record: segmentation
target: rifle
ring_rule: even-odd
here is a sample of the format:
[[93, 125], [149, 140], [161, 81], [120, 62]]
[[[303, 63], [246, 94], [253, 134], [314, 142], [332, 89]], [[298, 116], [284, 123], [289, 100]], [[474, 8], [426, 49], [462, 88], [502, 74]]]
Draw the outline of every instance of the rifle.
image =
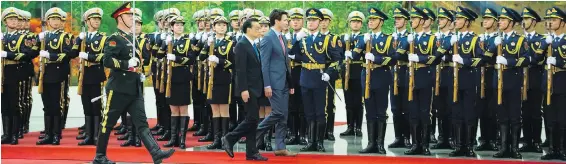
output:
[[[4, 75], [4, 68], [5, 60], [3, 57], [1, 60], [0, 70], [2, 71], [1, 74], [2, 72], [1, 76], [2, 86], [1, 84], [1, 89], [0, 89], [3, 94]], [[1, 39], [0, 42], [0, 51], [3, 51], [3, 39]]]
[[[502, 64], [498, 64], [499, 69], [498, 70], [497, 92], [497, 104], [500, 105], [502, 104], [502, 98], [503, 80], [503, 73], [504, 65]], [[497, 50], [498, 52], [497, 56], [502, 56], [502, 46], [501, 44], [497, 46]]]
[[[85, 69], [84, 67], [86, 63], [83, 59], [80, 59], [79, 64], [79, 75], [78, 88], [77, 86], [78, 92], [77, 90], [78, 95], [82, 95], [83, 88], [84, 70]], [[86, 48], [86, 35], [85, 38], [82, 39], [81, 44], [80, 52], [85, 52]], [[83, 23], [83, 32], [85, 31], [84, 22]]]
[[[552, 64], [547, 64], [547, 75], [546, 98], [546, 105], [551, 105], [552, 86], [553, 77], [553, 75], [555, 71], [555, 66], [551, 65]], [[552, 57], [552, 45], [549, 45], [547, 49], [547, 57]]]
[[[216, 67], [216, 63], [209, 61], [209, 75], [208, 82], [207, 95], [207, 99], [212, 99], [212, 93], [214, 78], [214, 68]], [[215, 43], [216, 42], [212, 41], [209, 47], [209, 56], [213, 56], [214, 55], [214, 51]]]
[[[365, 78], [366, 76], [365, 83], [364, 98], [367, 99], [370, 97], [370, 87], [371, 71], [373, 66], [373, 62], [370, 62], [372, 61], [366, 59], [366, 73]], [[366, 53], [371, 53], [371, 48], [372, 38], [371, 36], [367, 43], [366, 44]]]
[[[345, 69], [344, 86], [344, 90], [348, 90], [349, 89], [348, 84], [349, 84], [350, 70], [351, 59], [350, 59], [346, 57], [345, 65]], [[346, 46], [345, 44], [345, 47], [346, 51], [350, 51], [350, 40], [349, 36], [344, 38]]]
[[[173, 62], [169, 60], [166, 62], [168, 63], [167, 72], [167, 82], [165, 94], [165, 98], [166, 96], [167, 98], [171, 97], [171, 82], [172, 76], [173, 70], [172, 72], [173, 66], [172, 68]], [[167, 52], [168, 54], [172, 54], [173, 50], [173, 41], [170, 41], [168, 45], [167, 46]]]
[[[460, 65], [456, 62], [453, 61], [454, 76], [453, 89], [453, 102], [457, 102], [458, 96], [459, 81], [458, 83], [459, 76], [459, 67]], [[458, 54], [458, 42], [456, 42], [453, 46], [453, 56], [457, 54]]]
[[[416, 64], [410, 61], [409, 62], [409, 73], [408, 96], [408, 101], [412, 101], [413, 99], [414, 80], [414, 72], [415, 70], [414, 65]], [[409, 48], [410, 54], [413, 54], [414, 52], [414, 39], [413, 42], [410, 43], [410, 47]]]

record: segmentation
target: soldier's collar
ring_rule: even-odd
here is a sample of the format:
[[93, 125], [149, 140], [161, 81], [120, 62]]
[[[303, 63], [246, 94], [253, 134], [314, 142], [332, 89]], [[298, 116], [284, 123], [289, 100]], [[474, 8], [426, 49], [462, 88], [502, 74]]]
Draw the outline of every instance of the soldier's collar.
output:
[[555, 34], [554, 33], [555, 38], [563, 38], [565, 34], [566, 33], [563, 33], [559, 35]]
[[405, 28], [403, 31], [397, 31], [398, 34], [405, 34], [406, 30]]
[[313, 33], [308, 32], [310, 33], [307, 34], [311, 35], [316, 36], [314, 37], [318, 36], [319, 32], [320, 31], [317, 31]]
[[[515, 32], [516, 31], [512, 30], [508, 33], [503, 32], [504, 36], [505, 34], [507, 38], [508, 37], [512, 36]], [[506, 39], [505, 37], [504, 39]]]
[[359, 30], [357, 33], [352, 32], [352, 36], [357, 36], [361, 33], [360, 32]]
[[525, 36], [529, 36], [530, 33], [531, 37], [535, 35], [536, 33], [535, 29], [534, 31], [533, 29], [532, 32], [529, 32], [525, 31]]
[[374, 33], [373, 31], [371, 32], [372, 36], [380, 36], [382, 33], [382, 31], [380, 31], [376, 33]]
[[326, 35], [330, 34], [330, 31], [329, 30], [325, 32], [321, 32], [321, 34]]

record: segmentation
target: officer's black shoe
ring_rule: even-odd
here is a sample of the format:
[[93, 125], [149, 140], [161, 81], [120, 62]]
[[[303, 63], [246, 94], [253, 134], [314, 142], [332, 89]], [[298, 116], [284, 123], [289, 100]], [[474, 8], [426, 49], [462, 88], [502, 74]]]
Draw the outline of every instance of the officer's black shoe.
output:
[[481, 143], [475, 148], [475, 151], [494, 151], [496, 150], [495, 145], [492, 141], [487, 140], [483, 142], [479, 142]]
[[409, 137], [409, 135], [407, 135], [404, 140], [405, 148], [411, 148], [412, 147], [411, 140]]
[[53, 139], [52, 135], [48, 134], [46, 134], [44, 138], [36, 142], [36, 145], [44, 145], [51, 144], [53, 143]]
[[508, 146], [509, 146], [508, 141], [509, 134], [508, 133], [509, 129], [508, 125], [502, 124], [500, 124], [499, 127], [500, 127], [500, 131], [502, 132], [500, 136], [501, 140], [500, 141], [501, 145], [498, 152], [492, 156], [495, 158], [504, 158], [509, 157]]
[[45, 134], [40, 134], [38, 137], [38, 139], [43, 139], [45, 136]]
[[198, 138], [198, 142], [210, 142], [214, 140], [214, 136], [212, 132], [207, 133], [204, 137], [203, 137], [199, 139]]
[[52, 125], [53, 139], [52, 145], [59, 145], [62, 138], [62, 131], [63, 123], [60, 116], [55, 116], [52, 121], [53, 121]]
[[299, 143], [299, 137], [294, 135], [290, 135], [292, 136], [288, 136], [288, 137], [285, 141], [286, 145], [298, 145]]
[[40, 134], [45, 134], [45, 130], [41, 130], [43, 131], [40, 131]]
[[359, 137], [363, 136], [363, 134], [361, 130], [362, 129], [355, 129], [355, 136]]
[[122, 135], [126, 134], [128, 129], [127, 130], [127, 126], [123, 126], [123, 128], [121, 128], [114, 133], [116, 135]]
[[76, 140], [84, 140], [86, 138], [86, 134], [84, 131], [83, 133], [78, 135], [76, 138]]
[[166, 147], [178, 147], [179, 145], [179, 125], [180, 117], [178, 116], [171, 116], [171, 135], [170, 139], [167, 143], [162, 146]]
[[60, 143], [60, 135], [56, 134], [53, 136], [53, 142], [50, 144], [55, 145], [59, 145]]
[[163, 135], [156, 139], [159, 141], [167, 141], [171, 139], [171, 131], [169, 130], [165, 130]]
[[247, 155], [246, 160], [251, 161], [266, 161], [269, 159], [267, 158], [262, 156], [262, 155], [258, 153], [256, 154], [255, 154], [251, 156], [248, 157]]
[[[84, 124], [77, 129], [81, 130], [84, 130], [86, 127], [86, 123]], [[86, 121], [86, 116], [85, 118], [85, 123]]]
[[18, 139], [23, 139], [24, 137], [24, 133], [25, 135], [24, 130], [25, 129], [21, 128], [20, 127], [18, 135]]
[[98, 152], [96, 156], [92, 162], [94, 164], [115, 164], [115, 162], [114, 162], [110, 160], [109, 160], [107, 156], [103, 154], [98, 154]]
[[541, 147], [549, 147], [549, 144], [547, 138], [541, 145]]
[[439, 141], [435, 144], [431, 146], [431, 149], [452, 149], [452, 148], [448, 141], [438, 140]]
[[477, 154], [474, 152], [473, 145], [468, 145], [466, 149], [465, 156], [468, 157], [476, 157]]
[[134, 138], [135, 135], [130, 135], [128, 140], [127, 140], [119, 145], [122, 147], [126, 147], [133, 146], [135, 145], [135, 138], [134, 140], [135, 136]]
[[195, 121], [193, 125], [189, 128], [188, 127], [188, 131], [198, 131], [200, 128], [200, 124], [201, 126], [200, 122], [196, 121]]
[[317, 124], [315, 123], [317, 122], [311, 121], [309, 123], [309, 138], [308, 142], [306, 146], [300, 149], [300, 151], [304, 152], [307, 151], [317, 151], [317, 145], [316, 138], [317, 140], [316, 133], [317, 132], [316, 130]]
[[234, 143], [230, 143], [226, 137], [227, 136], [225, 136], [221, 138], [222, 144], [222, 149], [224, 149], [227, 154], [232, 158], [234, 157], [233, 148]]
[[10, 139], [11, 139], [8, 134], [3, 134], [1, 140], [1, 144], [6, 144], [10, 143]]
[[534, 152], [541, 153], [543, 152], [542, 147], [541, 148], [540, 143], [536, 143], [536, 141], [533, 145], [534, 148]]
[[406, 155], [414, 155], [421, 154], [422, 152], [422, 150], [419, 145], [415, 143], [416, 144], [412, 144], [411, 148], [403, 153]]
[[389, 148], [402, 148], [406, 147], [405, 145], [405, 141], [403, 137], [396, 137], [393, 143], [389, 144], [388, 147]]
[[359, 153], [365, 154], [366, 153], [377, 153], [378, 149], [377, 148], [377, 136], [376, 132], [377, 128], [376, 127], [376, 123], [372, 121], [368, 121], [367, 124], [368, 142], [368, 143], [367, 147], [359, 151]]
[[431, 155], [431, 153], [429, 147], [430, 138], [429, 131], [430, 126], [428, 126], [425, 124], [423, 124], [422, 132], [422, 145], [421, 143], [422, 150], [422, 154], [425, 155]]
[[386, 154], [386, 152], [384, 148], [384, 140], [386, 131], [386, 127], [387, 127], [386, 121], [378, 121], [376, 125], [377, 125], [376, 131], [377, 135], [377, 142], [376, 140], [377, 146], [377, 153], [380, 154]]
[[204, 123], [200, 125], [200, 129], [194, 133], [193, 132], [193, 136], [204, 136], [208, 134], [208, 128], [209, 124], [205, 123]]
[[550, 149], [549, 150], [546, 155], [541, 156], [541, 160], [548, 160], [559, 159], [560, 157], [560, 152]]
[[320, 152], [325, 152], [324, 141], [324, 136], [326, 132], [326, 124], [323, 120], [322, 122], [317, 122], [317, 151]]
[[348, 125], [347, 130], [341, 133], [340, 132], [340, 136], [353, 136], [355, 134], [354, 130], [353, 125]]

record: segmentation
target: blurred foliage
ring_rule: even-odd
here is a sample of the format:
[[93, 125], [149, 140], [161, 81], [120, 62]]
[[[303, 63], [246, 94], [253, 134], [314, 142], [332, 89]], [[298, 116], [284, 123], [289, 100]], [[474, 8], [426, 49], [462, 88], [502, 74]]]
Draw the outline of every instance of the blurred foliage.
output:
[[[524, 6], [528, 6], [537, 11], [540, 15], [544, 15], [544, 10], [552, 6], [566, 7], [566, 2], [549, 1], [545, 2], [532, 1], [530, 2], [508, 1], [461, 1], [419, 1], [415, 2], [407, 1], [378, 1], [380, 2], [356, 1], [347, 2], [341, 1], [243, 1], [135, 1], [131, 6], [142, 9], [143, 14], [142, 19], [144, 23], [143, 28], [143, 32], [150, 33], [156, 30], [156, 25], [153, 19], [153, 14], [160, 10], [173, 7], [177, 8], [181, 11], [181, 15], [187, 19], [186, 31], [191, 32], [196, 30], [196, 26], [195, 22], [191, 20], [194, 12], [203, 9], [222, 8], [226, 17], [232, 10], [248, 8], [254, 8], [263, 11], [267, 17], [272, 9], [288, 9], [297, 7], [305, 9], [310, 8], [329, 8], [333, 13], [335, 18], [332, 22], [331, 27], [331, 32], [338, 34], [349, 32], [348, 27], [347, 16], [352, 11], [360, 11], [366, 14], [369, 7], [375, 7], [391, 16], [394, 7], [407, 7], [411, 6], [426, 7], [435, 10], [439, 7], [444, 7], [453, 10], [458, 6], [468, 7], [480, 15], [487, 6], [498, 10], [503, 6], [510, 7], [520, 12]], [[105, 32], [110, 35], [116, 31], [116, 22], [110, 16], [113, 11], [123, 3], [123, 1], [7, 1], [3, 0], [1, 3], [1, 8], [14, 7], [30, 11], [33, 16], [31, 30], [38, 33], [41, 31], [40, 20], [44, 13], [51, 7], [58, 7], [67, 12], [69, 16], [65, 26], [66, 31], [70, 32], [76, 35], [82, 30], [81, 22], [83, 13], [90, 8], [98, 7], [103, 9], [104, 14], [101, 26], [99, 31]], [[72, 85], [76, 85], [78, 69], [78, 58], [72, 61]], [[384, 33], [392, 33], [394, 30], [393, 25], [395, 20], [391, 18], [386, 21], [382, 29]], [[472, 29], [477, 33], [483, 33], [480, 27], [481, 17], [473, 24]], [[543, 26], [539, 25], [536, 29], [543, 33]], [[437, 25], [435, 24], [432, 28], [435, 33]], [[516, 26], [516, 31], [521, 31], [520, 26]], [[150, 77], [146, 83], [151, 84]], [[337, 82], [338, 88], [341, 83]]]

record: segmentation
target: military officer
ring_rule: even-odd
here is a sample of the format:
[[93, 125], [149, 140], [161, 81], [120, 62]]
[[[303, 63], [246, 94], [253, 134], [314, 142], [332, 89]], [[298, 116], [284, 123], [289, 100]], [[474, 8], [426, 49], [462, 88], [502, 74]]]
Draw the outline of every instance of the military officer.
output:
[[[345, 59], [342, 70], [343, 70], [341, 75], [344, 88], [344, 95], [346, 107], [347, 128], [345, 132], [341, 133], [340, 132], [340, 136], [349, 136], [353, 135], [360, 136], [362, 135], [361, 130], [363, 112], [362, 99], [362, 91], [360, 78], [362, 77], [357, 75], [362, 71], [363, 56], [360, 56], [359, 60], [353, 60], [350, 58], [344, 57]], [[348, 19], [351, 34], [345, 34], [341, 37], [344, 44], [345, 51], [352, 51], [356, 46], [363, 38], [360, 31], [363, 26], [363, 22], [365, 21], [365, 16], [362, 12], [358, 11], [354, 11], [349, 14]]]
[[[429, 146], [429, 142], [430, 136], [428, 131], [430, 122], [430, 111], [432, 91], [433, 82], [431, 76], [430, 66], [440, 59], [433, 50], [436, 49], [436, 39], [434, 35], [430, 35], [425, 33], [422, 28], [425, 20], [430, 18], [421, 8], [415, 7], [411, 7], [411, 26], [414, 30], [414, 34], [407, 36], [406, 39], [401, 42], [397, 51], [397, 58], [406, 58], [410, 62], [408, 67], [409, 71], [407, 79], [408, 94], [410, 123], [410, 127], [412, 142], [412, 148], [404, 153], [407, 155], [413, 155], [417, 154], [430, 155]], [[422, 136], [420, 138], [415, 136]]]
[[68, 100], [67, 91], [70, 73], [70, 60], [76, 57], [77, 54], [71, 53], [73, 44], [72, 43], [73, 35], [63, 31], [61, 26], [64, 26], [63, 19], [67, 13], [59, 8], [55, 7], [48, 10], [45, 18], [51, 31], [40, 33], [39, 38], [45, 41], [45, 49], [40, 51], [40, 63], [42, 68], [39, 82], [40, 87], [39, 89], [43, 100], [45, 116], [44, 115], [45, 125], [45, 137], [36, 143], [38, 145], [43, 145], [48, 144], [59, 145], [61, 137], [61, 131], [63, 127], [62, 117], [64, 117], [66, 106], [66, 101]]
[[457, 35], [452, 35], [448, 44], [443, 44], [439, 52], [441, 52], [455, 45], [456, 49], [452, 49], [451, 60], [447, 66], [452, 68], [453, 73], [451, 82], [452, 86], [448, 86], [448, 98], [453, 102], [452, 111], [452, 121], [455, 138], [455, 150], [448, 155], [453, 156], [460, 156], [475, 157], [475, 153], [473, 148], [474, 132], [474, 125], [477, 118], [474, 110], [474, 106], [476, 98], [475, 68], [480, 66], [481, 58], [483, 53], [480, 45], [479, 38], [472, 33], [470, 28], [473, 22], [478, 16], [477, 14], [470, 9], [458, 6], [456, 12], [455, 27], [458, 31]]
[[[327, 104], [326, 108], [327, 120], [325, 129], [324, 138], [334, 142], [335, 139], [334, 135], [334, 131], [335, 113], [336, 107], [334, 103], [335, 93], [334, 94], [335, 83], [339, 75], [337, 70], [335, 74], [331, 74], [330, 77], [327, 95], [326, 104]], [[333, 13], [328, 8], [323, 8], [319, 10], [323, 13], [324, 18], [320, 23], [320, 31], [323, 37], [330, 40], [332, 45], [336, 46], [342, 53], [342, 43], [336, 43], [341, 42], [340, 37], [330, 32], [330, 26], [334, 17]], [[328, 62], [326, 67], [329, 67], [333, 62]], [[336, 59], [339, 61], [343, 60], [342, 55], [340, 55], [340, 59]], [[339, 70], [338, 64], [335, 69]]]
[[[410, 131], [408, 119], [409, 115], [409, 111], [407, 97], [408, 90], [404, 84], [406, 83], [406, 77], [408, 60], [405, 58], [399, 58], [396, 65], [393, 70], [393, 76], [392, 74], [394, 80], [390, 91], [391, 110], [393, 114], [393, 119], [395, 135], [395, 141], [389, 145], [388, 144], [388, 148], [395, 148], [410, 147]], [[404, 39], [408, 34], [406, 27], [408, 21], [409, 23], [410, 14], [406, 9], [398, 7], [394, 9], [393, 14], [395, 21], [395, 31], [393, 35], [394, 39], [394, 44], [393, 48], [397, 50], [400, 49], [400, 41]], [[406, 50], [400, 50], [405, 52]]]
[[77, 53], [80, 59], [81, 68], [80, 72], [82, 77], [78, 80], [82, 80], [80, 83], [82, 90], [81, 101], [83, 105], [83, 110], [85, 117], [85, 133], [84, 137], [77, 137], [77, 139], [85, 139], [79, 143], [79, 145], [94, 145], [101, 119], [102, 105], [101, 101], [91, 102], [92, 99], [101, 95], [103, 82], [106, 80], [106, 75], [100, 61], [104, 55], [102, 51], [107, 38], [105, 33], [99, 32], [98, 30], [101, 24], [101, 20], [103, 15], [103, 10], [100, 8], [91, 8], [84, 13], [82, 18], [86, 27], [88, 28], [88, 32], [81, 32], [72, 49], [74, 53]]
[[440, 7], [438, 10], [438, 17], [439, 31], [435, 35], [438, 39], [437, 43], [434, 44], [442, 45], [446, 44], [448, 46], [440, 46], [437, 53], [443, 53], [442, 62], [436, 66], [435, 85], [435, 96], [433, 99], [433, 107], [437, 110], [438, 126], [438, 130], [439, 134], [437, 143], [430, 148], [435, 149], [451, 149], [451, 146], [449, 142], [452, 126], [451, 122], [452, 104], [452, 99], [449, 95], [449, 91], [452, 89], [453, 69], [449, 64], [451, 61], [452, 47], [450, 41], [454, 34], [450, 31], [452, 27], [451, 26], [455, 19], [454, 15], [446, 8]]
[[[154, 93], [157, 97], [157, 93], [156, 90], [159, 91], [159, 84], [157, 80], [156, 82], [156, 77], [159, 77], [159, 72], [157, 68], [159, 68], [157, 63], [159, 62], [155, 55], [157, 51], [160, 46], [160, 39], [161, 39], [160, 35], [163, 28], [163, 26], [161, 22], [161, 18], [164, 12], [163, 10], [158, 10], [154, 15], [153, 19], [155, 23], [156, 27], [156, 31], [152, 33], [147, 34], [148, 41], [152, 47], [151, 46], [152, 51], [151, 66], [150, 66], [152, 82], [154, 90]], [[158, 131], [161, 126], [161, 121], [162, 123], [160, 110], [162, 107], [161, 102], [158, 102], [156, 98], [156, 104], [157, 120], [157, 124], [153, 127], [149, 129], [152, 131]]]
[[531, 60], [530, 65], [524, 69], [524, 80], [528, 80], [525, 87], [524, 92], [526, 88], [527, 93], [522, 93], [526, 96], [522, 106], [522, 119], [524, 142], [526, 143], [519, 150], [523, 152], [535, 152], [542, 153], [541, 143], [542, 121], [542, 109], [541, 109], [543, 97], [543, 89], [547, 88], [542, 86], [544, 65], [545, 54], [542, 53], [548, 48], [548, 44], [545, 41], [544, 35], [538, 34], [535, 30], [536, 24], [542, 20], [538, 14], [532, 9], [528, 7], [525, 7], [522, 12], [523, 21], [522, 24], [525, 31], [525, 38], [528, 45], [528, 52]]
[[[566, 71], [566, 67], [565, 63], [566, 55], [562, 53], [566, 50], [565, 41], [566, 43], [566, 37], [564, 34], [564, 25], [566, 22], [566, 15], [559, 7], [552, 7], [547, 14], [550, 22], [550, 30], [555, 32], [552, 39], [551, 48], [552, 53], [550, 57], [547, 57], [546, 62], [549, 68], [543, 77], [547, 77], [547, 73], [553, 73], [551, 84], [552, 89], [550, 103], [545, 112], [545, 118], [548, 119], [548, 132], [553, 135], [547, 136], [549, 144], [549, 152], [541, 157], [541, 159], [546, 160], [557, 159], [566, 160], [566, 156], [563, 145], [564, 139], [564, 112], [563, 107], [566, 100], [564, 94], [566, 93], [566, 89], [564, 86], [564, 78]], [[545, 79], [542, 86], [547, 86], [547, 83]]]
[[29, 53], [30, 57], [25, 60], [20, 61], [21, 69], [23, 73], [21, 93], [22, 100], [22, 119], [20, 123], [21, 127], [22, 127], [20, 131], [19, 138], [23, 138], [23, 133], [28, 133], [29, 129], [29, 121], [31, 113], [32, 105], [32, 97], [31, 93], [32, 85], [32, 79], [35, 75], [33, 63], [32, 62], [33, 58], [38, 57], [39, 47], [37, 46], [37, 35], [34, 33], [29, 31], [30, 25], [31, 13], [27, 11], [21, 10], [23, 19], [23, 23], [21, 33], [25, 35], [25, 39], [26, 46], [31, 47], [36, 47], [36, 49], [32, 49], [33, 51]]
[[[301, 87], [295, 87], [295, 94], [290, 95], [289, 100], [289, 119], [293, 122], [289, 125], [292, 134], [286, 142], [287, 145], [295, 145], [299, 144], [304, 145], [306, 144], [307, 123], [304, 114], [304, 109], [302, 96], [302, 92]], [[288, 48], [292, 50], [296, 43], [301, 40], [297, 38], [297, 34], [305, 29], [303, 28], [304, 24], [304, 10], [300, 8], [293, 8], [289, 10], [290, 21], [290, 25], [293, 30], [292, 34], [286, 36], [288, 43]], [[287, 51], [289, 57], [291, 61], [290, 63], [291, 71], [293, 79], [293, 86], [300, 86], [301, 73], [302, 67], [301, 59], [295, 59], [295, 55], [293, 51]]]
[[493, 50], [489, 50], [489, 47], [495, 47], [494, 44], [495, 39], [498, 35], [498, 25], [497, 23], [499, 15], [496, 9], [486, 8], [482, 14], [482, 27], [486, 33], [480, 35], [480, 44], [485, 51], [483, 56], [487, 57], [482, 61], [480, 71], [477, 71], [484, 80], [478, 85], [479, 90], [479, 98], [476, 102], [476, 113], [480, 121], [480, 131], [479, 144], [475, 150], [478, 151], [492, 151], [497, 150], [496, 144], [497, 128], [492, 126], [496, 124], [495, 109], [496, 111], [496, 100], [494, 96], [497, 88], [492, 85], [488, 85], [493, 81], [495, 70], [494, 71], [495, 59], [491, 57], [493, 56]]
[[20, 62], [26, 60], [30, 60], [33, 49], [37, 50], [37, 46], [26, 43], [22, 44], [22, 42], [27, 35], [22, 34], [17, 31], [18, 25], [18, 17], [21, 17], [19, 9], [12, 7], [10, 7], [3, 10], [2, 15], [2, 22], [6, 25], [7, 33], [0, 36], [3, 43], [2, 51], [0, 51], [0, 56], [3, 62], [2, 83], [2, 119], [4, 134], [1, 141], [2, 144], [10, 144], [14, 145], [18, 144], [19, 134], [21, 120], [21, 110], [19, 97], [21, 87], [20, 82], [22, 77], [19, 75], [22, 68]]
[[[423, 12], [425, 12], [429, 17], [429, 19], [425, 20], [425, 22], [423, 26], [423, 30], [426, 34], [433, 35], [432, 32], [432, 26], [437, 19], [437, 17], [434, 11], [426, 7], [423, 7]], [[431, 108], [431, 124], [429, 127], [430, 143], [437, 143], [437, 140], [435, 136], [436, 131], [437, 117], [437, 112], [436, 108]], [[436, 72], [438, 65], [433, 66], [435, 67], [431, 67], [431, 71]], [[435, 72], [433, 75], [433, 79], [436, 79], [437, 74]], [[437, 86], [436, 82], [435, 80], [434, 86]], [[432, 50], [436, 52], [436, 49]], [[435, 96], [434, 98], [433, 96], [433, 102], [434, 100]]]
[[[386, 129], [386, 121], [388, 117], [386, 113], [388, 106], [388, 101], [389, 87], [392, 82], [391, 70], [390, 67], [395, 65], [393, 45], [393, 36], [381, 32], [384, 21], [388, 19], [387, 15], [376, 8], [371, 7], [368, 11], [368, 27], [371, 31], [365, 34], [362, 40], [357, 43], [353, 53], [347, 50], [345, 54], [346, 57], [357, 61], [365, 59], [366, 60], [361, 71], [361, 78], [362, 94], [364, 98], [366, 113], [368, 141], [368, 146], [359, 153], [372, 153], [385, 154], [384, 144], [384, 140]], [[365, 54], [363, 58], [361, 54]]]
[[130, 2], [126, 2], [110, 15], [117, 21], [119, 30], [108, 38], [104, 50], [103, 63], [105, 67], [111, 69], [110, 77], [106, 87], [106, 92], [107, 98], [106, 103], [106, 107], [104, 111], [102, 125], [97, 145], [96, 156], [92, 163], [114, 163], [107, 158], [106, 151], [111, 130], [114, 125], [121, 114], [125, 111], [131, 114], [132, 120], [143, 143], [152, 156], [154, 163], [161, 163], [162, 160], [168, 158], [174, 153], [174, 148], [163, 152], [157, 143], [150, 133], [147, 122], [144, 109], [143, 88], [142, 80], [144, 76], [141, 72], [144, 59], [141, 55], [135, 43], [132, 29], [134, 18], [130, 6]]
[[[503, 54], [498, 54], [496, 58], [496, 63], [499, 68], [497, 76], [502, 79], [494, 80], [494, 85], [498, 87], [497, 95], [498, 93], [498, 106], [497, 115], [499, 126], [501, 133], [501, 146], [496, 154], [492, 155], [496, 158], [504, 158], [508, 157], [515, 158], [522, 158], [522, 157], [518, 149], [518, 143], [521, 119], [520, 121], [520, 103], [516, 103], [521, 101], [521, 90], [523, 74], [522, 68], [528, 65], [530, 61], [526, 52], [526, 42], [524, 37], [516, 33], [513, 29], [513, 27], [523, 20], [519, 13], [512, 9], [505, 7], [501, 9], [501, 13], [499, 16], [499, 29], [503, 32], [503, 37], [497, 37], [494, 42], [496, 46], [505, 47], [500, 50]], [[500, 86], [500, 82], [504, 85]], [[494, 51], [489, 52], [494, 54]]]
[[[201, 120], [202, 124], [199, 130], [192, 135], [194, 136], [205, 136], [199, 139], [199, 142], [206, 142], [211, 141], [214, 139], [211, 128], [210, 123], [211, 110], [209, 105], [206, 103], [207, 77], [207, 73], [208, 65], [205, 59], [207, 58], [201, 58], [199, 54], [196, 62], [198, 62], [199, 73], [197, 73], [198, 82], [200, 86], [199, 89], [198, 95], [192, 95], [196, 98], [194, 99], [198, 98], [198, 101], [194, 100], [195, 104], [195, 107], [200, 107]], [[199, 15], [198, 28], [199, 32], [196, 34], [194, 43], [198, 43], [197, 44], [196, 48], [199, 52], [204, 50], [204, 46], [207, 44], [205, 39], [208, 39], [208, 34], [211, 33], [210, 28], [209, 15], [207, 15], [209, 12], [208, 8], [200, 11]], [[200, 105], [196, 103], [200, 101]]]
[[[193, 113], [194, 111], [193, 118], [194, 122], [192, 126], [186, 130], [191, 131], [197, 131], [200, 129], [202, 116], [201, 111], [202, 113], [201, 106], [201, 102], [198, 102], [200, 97], [198, 96], [200, 95], [199, 80], [198, 72], [200, 72], [200, 63], [196, 62], [191, 66], [192, 68], [193, 75], [192, 82], [192, 92], [191, 92], [193, 107]], [[191, 38], [191, 51], [195, 51], [195, 49], [199, 47], [197, 47], [197, 41], [196, 36], [200, 34], [201, 36], [202, 34], [201, 33], [204, 27], [201, 27], [199, 23], [200, 21], [200, 15], [201, 9], [193, 14], [192, 18], [195, 22], [197, 25], [197, 31], [198, 32], [194, 33], [195, 37]]]

